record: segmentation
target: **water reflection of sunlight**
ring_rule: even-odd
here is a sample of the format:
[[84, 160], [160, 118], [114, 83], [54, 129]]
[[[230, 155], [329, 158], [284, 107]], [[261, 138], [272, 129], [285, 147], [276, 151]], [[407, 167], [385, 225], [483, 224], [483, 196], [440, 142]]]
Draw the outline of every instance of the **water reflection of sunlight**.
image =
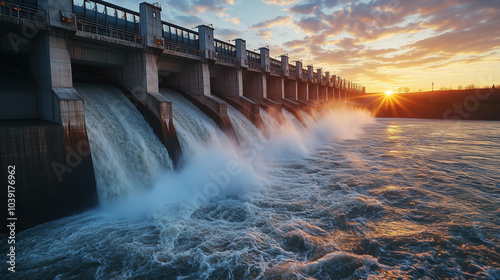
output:
[[390, 236], [394, 237], [399, 236], [408, 236], [417, 234], [423, 232], [426, 228], [415, 223], [407, 221], [401, 220], [398, 221], [380, 221], [376, 224], [372, 226], [374, 237], [381, 238], [379, 237]]
[[388, 140], [396, 140], [400, 138], [400, 136], [401, 130], [399, 126], [395, 124], [390, 124], [385, 130], [387, 137]]

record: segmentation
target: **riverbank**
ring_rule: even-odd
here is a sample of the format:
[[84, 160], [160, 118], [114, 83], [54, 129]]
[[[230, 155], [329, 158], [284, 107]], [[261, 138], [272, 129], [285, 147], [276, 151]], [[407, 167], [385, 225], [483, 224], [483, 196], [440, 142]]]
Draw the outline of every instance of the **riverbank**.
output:
[[438, 91], [411, 93], [399, 93], [388, 95], [382, 93], [359, 95], [355, 96], [353, 101], [372, 111], [375, 117], [394, 118], [412, 118], [435, 119], [453, 119], [476, 120], [500, 120], [500, 89], [476, 89], [474, 90], [458, 90]]

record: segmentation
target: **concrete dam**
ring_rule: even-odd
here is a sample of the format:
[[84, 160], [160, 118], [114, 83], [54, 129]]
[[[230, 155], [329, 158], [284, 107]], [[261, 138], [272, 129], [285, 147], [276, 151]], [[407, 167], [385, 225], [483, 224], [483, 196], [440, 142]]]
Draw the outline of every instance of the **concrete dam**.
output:
[[[244, 39], [238, 38], [232, 43], [216, 39], [213, 26], [199, 25], [196, 31], [162, 20], [160, 6], [141, 2], [138, 13], [104, 1], [70, 0], [0, 0], [0, 147], [2, 178], [8, 178], [10, 167], [15, 167], [15, 207], [2, 200], [2, 209], [15, 208], [15, 215], [23, 218], [16, 224], [19, 230], [94, 207], [105, 199], [112, 199], [134, 189], [136, 185], [145, 185], [163, 170], [181, 168], [186, 155], [196, 156], [195, 143], [216, 139], [221, 146], [250, 141], [242, 132], [252, 124], [264, 137], [273, 134], [270, 130], [288, 120], [299, 126], [306, 126], [312, 113], [332, 103], [348, 100], [350, 96], [366, 92], [364, 86], [310, 65], [304, 66], [299, 59], [292, 65], [287, 55], [281, 55], [280, 60], [270, 57], [269, 47], [263, 47], [256, 51], [248, 50]], [[110, 181], [119, 181], [120, 189], [110, 187]], [[121, 172], [119, 177], [109, 177], [116, 169]], [[4, 198], [8, 197], [8, 188], [3, 188]], [[10, 217], [4, 210], [4, 221]]]

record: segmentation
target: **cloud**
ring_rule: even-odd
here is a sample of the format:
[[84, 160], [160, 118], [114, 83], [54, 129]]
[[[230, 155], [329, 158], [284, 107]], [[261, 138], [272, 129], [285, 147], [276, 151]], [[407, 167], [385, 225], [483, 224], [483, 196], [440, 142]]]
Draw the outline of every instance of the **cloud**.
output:
[[307, 18], [302, 18], [295, 24], [298, 26], [307, 34], [312, 33], [317, 33], [329, 27], [328, 26], [328, 25], [323, 22], [323, 21], [315, 17], [305, 17]]
[[251, 28], [256, 30], [264, 28], [269, 28], [280, 25], [283, 25], [290, 22], [292, 18], [292, 16], [291, 15], [287, 15], [285, 16], [279, 16], [272, 19], [268, 20], [252, 25]]
[[278, 6], [290, 5], [298, 2], [298, 0], [265, 0], [264, 3], [271, 5], [280, 5]]
[[[277, 9], [281, 11], [276, 17], [258, 22], [249, 26], [238, 26], [254, 18], [255, 14], [229, 9], [230, 5], [234, 5], [235, 0], [192, 0], [182, 1], [166, 0], [169, 8], [164, 10], [176, 24], [189, 27], [204, 24], [216, 17], [232, 24], [227, 23], [232, 29], [217, 29], [217, 35], [227, 39], [239, 37], [255, 42], [258, 36], [267, 40], [266, 44], [273, 45], [271, 51], [285, 53], [324, 69], [351, 79], [365, 79], [371, 83], [394, 83], [400, 78], [417, 81], [416, 75], [441, 69], [475, 64], [481, 61], [483, 69], [491, 69], [491, 61], [498, 60], [500, 49], [500, 34], [497, 29], [500, 24], [500, 6], [498, 0], [417, 0], [374, 0], [358, 1], [336, 0], [262, 0], [259, 8]], [[278, 7], [265, 6], [262, 2], [268, 5], [286, 6]]]
[[288, 11], [293, 13], [298, 14], [309, 15], [314, 13], [318, 6], [318, 4], [316, 3], [308, 3], [304, 4], [301, 4], [295, 5], [289, 8]]
[[173, 23], [174, 23], [177, 25], [183, 26], [188, 28], [197, 26], [203, 24], [207, 25], [206, 24], [208, 23], [199, 17], [194, 15], [178, 15], [180, 16], [176, 16], [172, 22]]
[[272, 40], [272, 36], [274, 32], [274, 31], [269, 28], [292, 23], [291, 21], [292, 17], [291, 15], [286, 15], [288, 16], [281, 16], [252, 25], [251, 28], [255, 30], [259, 35], [261, 37], [267, 40]]
[[217, 15], [217, 16], [221, 18], [225, 21], [228, 21], [234, 24], [239, 25], [240, 21], [241, 20], [237, 17], [232, 17], [232, 19], [229, 15], [222, 12], [218, 12]]
[[272, 40], [272, 36], [274, 32], [273, 30], [266, 29], [262, 29], [258, 31], [259, 36], [263, 38], [268, 40]]
[[[291, 52], [303, 57], [307, 56], [314, 64], [328, 69], [328, 65], [334, 65], [343, 71], [343, 75], [350, 74], [366, 78], [374, 82], [393, 82], [398, 76], [392, 76], [396, 70], [407, 73], [409, 68], [413, 71], [424, 71], [424, 69], [443, 67], [460, 63], [467, 64], [480, 62], [493, 55], [483, 55], [500, 49], [500, 34], [497, 29], [500, 24], [500, 6], [496, 0], [477, 1], [473, 0], [445, 0], [441, 1], [425, 0], [414, 1], [392, 0], [375, 0], [363, 2], [329, 0], [313, 0], [293, 6], [286, 10], [291, 12], [296, 26], [306, 34], [302, 39], [289, 40], [282, 45]], [[392, 41], [397, 42], [398, 48], [381, 48], [376, 46], [386, 46]], [[302, 54], [296, 51], [305, 47], [309, 52]], [[332, 11], [328, 9], [341, 5], [341, 9]], [[460, 57], [465, 55], [469, 56], [468, 60]]]
[[226, 10], [226, 5], [233, 5], [235, 0], [227, 0], [223, 1], [213, 0], [190, 0], [184, 1], [170, 0], [166, 0], [168, 7], [172, 9], [176, 9], [186, 14], [196, 15], [200, 15], [206, 11], [219, 12]]
[[295, 48], [302, 47], [309, 42], [307, 41], [309, 40], [290, 40], [292, 41], [285, 42], [284, 45], [285, 47], [290, 48]]
[[216, 35], [217, 39], [224, 40], [231, 40], [237, 38], [239, 38], [242, 34], [242, 32], [238, 30], [234, 29], [230, 29], [224, 28], [222, 29], [216, 29]]

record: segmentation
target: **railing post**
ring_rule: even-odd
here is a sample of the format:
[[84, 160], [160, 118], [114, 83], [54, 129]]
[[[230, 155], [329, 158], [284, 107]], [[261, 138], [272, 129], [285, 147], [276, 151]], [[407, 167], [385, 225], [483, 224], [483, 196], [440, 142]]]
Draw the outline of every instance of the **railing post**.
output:
[[242, 39], [238, 38], [235, 43], [236, 43], [236, 54], [238, 62], [238, 66], [245, 68], [248, 68], [248, 59], [246, 47], [246, 41]]
[[281, 61], [283, 76], [288, 77], [289, 75], [289, 57], [286, 55], [281, 55]]
[[140, 24], [141, 40], [143, 45], [147, 47], [157, 48], [162, 49], [164, 48], [163, 33], [161, 18], [161, 7], [157, 6], [144, 2], [140, 4]]
[[318, 80], [317, 82], [320, 86], [322, 83], [322, 69], [317, 69], [317, 80]]
[[296, 70], [298, 79], [303, 79], [302, 62], [300, 61], [296, 61]]
[[312, 65], [309, 65], [307, 66], [308, 70], [308, 81], [311, 82], [312, 82], [314, 78], [313, 75], [313, 70], [314, 72], [313, 68], [314, 69]]
[[328, 88], [330, 85], [330, 73], [331, 72], [327, 71], [325, 73], [325, 78], [327, 85]]
[[[43, 5], [47, 14], [47, 23], [50, 27], [54, 27], [67, 30], [76, 32], [76, 15], [72, 13], [73, 11], [73, 1], [65, 1], [51, 0], [47, 0], [45, 5]], [[63, 21], [61, 15], [65, 15], [66, 18], [70, 18], [71, 22]]]
[[204, 25], [199, 25], [198, 28], [200, 44], [200, 50], [204, 55], [202, 56], [206, 59], [212, 60], [216, 60], [216, 55], [214, 43], [214, 29], [211, 27]]
[[264, 72], [269, 73], [271, 70], [270, 64], [269, 49], [266, 47], [261, 47], [260, 49], [261, 61], [261, 65]]

